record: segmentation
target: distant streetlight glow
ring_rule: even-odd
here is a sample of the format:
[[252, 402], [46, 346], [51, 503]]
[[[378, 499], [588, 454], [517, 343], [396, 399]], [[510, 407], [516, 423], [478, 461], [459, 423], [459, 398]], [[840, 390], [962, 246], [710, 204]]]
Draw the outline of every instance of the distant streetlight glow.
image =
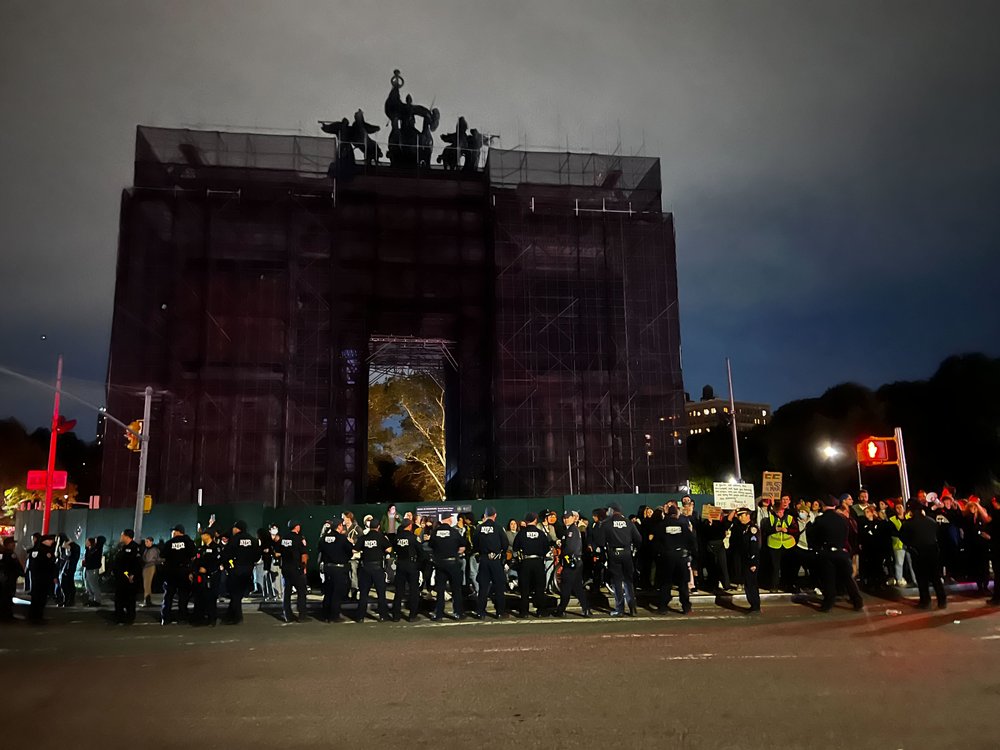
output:
[[841, 455], [842, 451], [832, 444], [827, 444], [820, 447], [820, 454], [827, 460], [831, 460]]

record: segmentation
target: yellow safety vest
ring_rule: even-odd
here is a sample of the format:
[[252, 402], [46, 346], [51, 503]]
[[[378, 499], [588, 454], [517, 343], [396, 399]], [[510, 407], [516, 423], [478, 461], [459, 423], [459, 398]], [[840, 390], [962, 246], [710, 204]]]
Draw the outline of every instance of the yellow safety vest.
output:
[[794, 537], [787, 531], [794, 522], [794, 518], [786, 511], [784, 517], [780, 518], [774, 513], [769, 513], [769, 518], [772, 531], [767, 540], [768, 547], [772, 549], [779, 549], [781, 548], [790, 549], [794, 547], [796, 543]]
[[[894, 535], [892, 538], [892, 550], [900, 550], [904, 548], [903, 540], [898, 535]], [[889, 519], [898, 532], [900, 530], [902, 523], [901, 519], [897, 516], [894, 516]]]

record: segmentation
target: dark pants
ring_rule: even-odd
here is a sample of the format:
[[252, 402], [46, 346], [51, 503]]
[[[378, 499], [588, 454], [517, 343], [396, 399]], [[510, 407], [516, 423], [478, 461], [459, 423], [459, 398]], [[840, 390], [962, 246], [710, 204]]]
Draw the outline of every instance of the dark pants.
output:
[[0, 621], [9, 621], [14, 619], [13, 606], [13, 597], [16, 592], [16, 579], [0, 582]]
[[252, 567], [238, 567], [230, 570], [224, 579], [227, 586], [230, 599], [227, 614], [227, 620], [232, 623], [239, 623], [243, 621], [242, 601], [247, 595], [252, 585]]
[[520, 593], [519, 611], [522, 617], [527, 616], [529, 609], [529, 599], [533, 600], [537, 614], [541, 614], [545, 607], [544, 597], [545, 577], [545, 569], [544, 560], [540, 558], [523, 559], [520, 566], [518, 582]]
[[307, 584], [305, 572], [299, 567], [294, 568], [282, 568], [283, 586], [283, 614], [286, 620], [292, 618], [291, 602], [293, 586], [297, 596], [297, 611], [300, 619], [307, 617]]
[[130, 624], [135, 621], [136, 597], [138, 589], [138, 583], [135, 578], [131, 581], [121, 576], [117, 576], [115, 583], [115, 620], [120, 623]]
[[324, 565], [323, 597], [321, 609], [321, 617], [325, 620], [338, 620], [341, 616], [342, 602], [349, 596], [350, 588], [349, 567], [347, 563], [340, 565], [328, 564]]
[[615, 612], [624, 613], [626, 606], [630, 611], [635, 609], [635, 596], [633, 580], [634, 572], [633, 558], [630, 550], [617, 551], [609, 548], [608, 553], [607, 568], [615, 599]]
[[769, 564], [768, 588], [776, 591], [779, 587], [787, 589], [791, 588], [790, 578], [794, 577], [791, 571], [795, 549], [777, 548], [766, 547]]
[[453, 600], [453, 612], [458, 617], [462, 617], [464, 612], [463, 608], [462, 589], [464, 560], [442, 560], [435, 562], [435, 578], [437, 597], [435, 612], [436, 617], [440, 618], [444, 616], [445, 594], [446, 588], [450, 588]]
[[728, 565], [727, 552], [723, 540], [713, 540], [708, 542], [706, 560], [709, 576], [709, 583], [718, 583], [723, 588], [729, 588], [731, 584]]
[[188, 615], [187, 609], [190, 596], [190, 582], [186, 571], [171, 571], [165, 571], [163, 588], [164, 594], [161, 609], [161, 621], [170, 622], [171, 618], [171, 610], [175, 595], [178, 601], [178, 618], [184, 620]]
[[214, 625], [217, 619], [218, 587], [219, 575], [209, 577], [205, 576], [194, 586], [193, 593], [194, 604], [190, 622], [197, 625], [209, 624]]
[[690, 612], [689, 574], [688, 557], [681, 551], [669, 551], [659, 557], [657, 561], [658, 573], [659, 605], [661, 609], [666, 609], [672, 598], [672, 586], [677, 584], [683, 612]]
[[33, 577], [30, 595], [29, 616], [29, 620], [36, 622], [42, 621], [44, 612], [44, 608], [50, 593], [52, 582], [46, 577], [35, 574]]
[[757, 571], [750, 571], [747, 566], [744, 571], [744, 592], [751, 612], [759, 612], [761, 607], [761, 601], [759, 592]]
[[1000, 603], [1000, 540], [991, 540], [991, 559], [994, 575], [994, 587], [990, 602], [994, 604]]
[[382, 619], [387, 619], [389, 615], [387, 596], [387, 586], [384, 566], [380, 563], [360, 563], [359, 568], [359, 604], [356, 617], [357, 621], [363, 621], [367, 614], [370, 590], [374, 586], [377, 595], [379, 615]]
[[392, 611], [394, 619], [400, 619], [405, 590], [410, 620], [414, 618], [419, 614], [420, 595], [419, 580], [419, 566], [417, 562], [397, 560], [394, 582], [395, 594]]
[[64, 606], [73, 606], [75, 603], [75, 595], [76, 591], [75, 587], [74, 574], [73, 570], [67, 570], [60, 574], [58, 587], [57, 598], [58, 602]]
[[945, 606], [947, 601], [941, 573], [941, 564], [938, 546], [911, 548], [912, 560], [919, 593], [919, 602], [923, 607], [930, 604], [930, 589], [933, 585], [938, 606]]
[[818, 551], [818, 559], [820, 578], [820, 587], [823, 593], [821, 610], [826, 611], [832, 609], [836, 598], [837, 592], [842, 586], [846, 591], [854, 607], [862, 607], [863, 601], [854, 578], [851, 556], [844, 550], [835, 551]]
[[480, 563], [477, 578], [479, 589], [477, 600], [477, 613], [485, 616], [487, 600], [492, 592], [496, 614], [499, 616], [505, 614], [505, 594], [506, 578], [504, 572], [504, 561], [500, 559], [490, 559], [484, 553], [480, 558]]
[[560, 585], [560, 600], [556, 612], [561, 613], [565, 612], [571, 596], [576, 596], [584, 614], [590, 614], [587, 594], [583, 581], [583, 573], [581, 563], [577, 562], [572, 568], [563, 564]]

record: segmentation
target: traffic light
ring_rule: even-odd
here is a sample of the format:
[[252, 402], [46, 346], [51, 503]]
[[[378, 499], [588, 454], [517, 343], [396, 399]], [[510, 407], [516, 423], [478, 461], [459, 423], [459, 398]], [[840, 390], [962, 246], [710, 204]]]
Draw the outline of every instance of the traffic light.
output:
[[127, 426], [132, 432], [124, 432], [127, 442], [127, 449], [133, 452], [141, 452], [141, 441], [139, 435], [142, 435], [143, 425], [143, 420], [135, 420]]
[[860, 465], [872, 466], [898, 463], [898, 451], [895, 437], [878, 437], [870, 436], [857, 444], [857, 458]]

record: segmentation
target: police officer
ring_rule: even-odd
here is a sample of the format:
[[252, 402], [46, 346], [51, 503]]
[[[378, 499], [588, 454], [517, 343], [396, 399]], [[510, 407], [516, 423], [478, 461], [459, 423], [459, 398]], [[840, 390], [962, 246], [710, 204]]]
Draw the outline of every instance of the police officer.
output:
[[40, 625], [44, 620], [44, 608], [48, 598], [54, 589], [57, 572], [57, 563], [55, 545], [55, 537], [51, 535], [41, 535], [27, 557], [31, 572], [31, 583], [29, 612], [28, 621]]
[[942, 578], [940, 551], [938, 541], [938, 524], [934, 519], [927, 516], [923, 504], [917, 501], [912, 501], [907, 505], [911, 516], [901, 523], [900, 537], [911, 553], [919, 594], [918, 608], [925, 609], [930, 607], [930, 589], [932, 585], [936, 595], [938, 609], [944, 609], [947, 605], [947, 598]]
[[742, 507], [737, 510], [736, 515], [737, 524], [732, 528], [731, 537], [731, 550], [735, 555], [743, 574], [743, 582], [745, 595], [749, 606], [748, 614], [760, 614], [760, 601], [758, 579], [761, 551], [761, 535], [759, 527], [752, 520], [752, 514], [750, 508]]
[[561, 554], [562, 572], [560, 586], [560, 600], [554, 613], [556, 617], [561, 617], [565, 612], [571, 596], [575, 596], [580, 604], [583, 617], [591, 617], [586, 590], [583, 584], [583, 540], [579, 525], [580, 517], [576, 511], [568, 510], [563, 513], [564, 530], [561, 546]]
[[132, 624], [135, 620], [136, 598], [142, 566], [142, 553], [140, 547], [134, 540], [134, 531], [126, 528], [122, 533], [120, 539], [121, 545], [115, 558], [112, 567], [115, 589], [115, 619], [120, 624]]
[[13, 537], [4, 537], [0, 549], [0, 622], [11, 622], [15, 620], [13, 612], [13, 598], [16, 591], [17, 579], [24, 575], [24, 570], [19, 559], [16, 554], [16, 545]]
[[659, 610], [665, 613], [672, 598], [672, 586], [677, 583], [683, 615], [691, 613], [689, 581], [690, 573], [690, 561], [695, 548], [694, 534], [687, 516], [682, 516], [675, 505], [668, 506], [664, 519], [653, 530], [653, 546], [657, 556], [657, 572], [659, 588]]
[[343, 519], [339, 518], [334, 526], [333, 522], [327, 522], [321, 534], [318, 547], [319, 564], [323, 573], [323, 597], [321, 609], [321, 619], [326, 622], [341, 622], [341, 605], [350, 592], [350, 562], [353, 552], [353, 548], [344, 531]]
[[191, 581], [193, 585], [194, 604], [190, 623], [195, 626], [206, 625], [215, 626], [217, 617], [218, 584], [222, 567], [222, 550], [215, 542], [213, 535], [206, 529], [201, 532], [201, 547], [197, 549], [191, 564]]
[[190, 592], [191, 563], [197, 553], [194, 543], [186, 534], [183, 525], [173, 526], [171, 539], [163, 544], [162, 553], [164, 564], [164, 595], [161, 608], [161, 625], [168, 625], [171, 621], [171, 610], [175, 594], [178, 600], [178, 617], [182, 620], [187, 617], [187, 608]]
[[405, 589], [408, 606], [408, 618], [411, 623], [417, 619], [419, 612], [420, 591], [419, 582], [420, 559], [422, 553], [420, 541], [413, 531], [413, 521], [411, 516], [404, 516], [398, 529], [394, 546], [396, 565], [394, 582], [395, 594], [392, 610], [393, 621], [400, 621]]
[[465, 552], [466, 540], [462, 532], [452, 526], [452, 516], [444, 515], [431, 535], [430, 544], [434, 562], [437, 597], [435, 612], [431, 619], [438, 622], [444, 618], [445, 591], [450, 588], [452, 597], [454, 617], [460, 620], [463, 616], [463, 593], [462, 589], [463, 569], [461, 557]]
[[820, 584], [823, 595], [820, 611], [827, 612], [833, 608], [838, 589], [842, 587], [847, 591], [855, 611], [862, 611], [863, 601], [853, 576], [853, 569], [851, 557], [847, 551], [848, 537], [850, 530], [848, 520], [837, 512], [838, 499], [829, 495], [823, 502], [825, 511], [812, 522], [808, 528], [808, 540], [810, 547], [816, 551]]
[[544, 592], [545, 582], [545, 557], [552, 547], [552, 541], [546, 532], [537, 526], [538, 516], [530, 511], [524, 518], [525, 525], [515, 537], [512, 547], [515, 555], [519, 555], [521, 561], [518, 573], [518, 583], [520, 591], [519, 615], [523, 618], [528, 617], [529, 605], [529, 598], [534, 600], [537, 616], [543, 616], [545, 608]]
[[259, 542], [254, 536], [248, 533], [246, 521], [238, 520], [233, 524], [231, 538], [221, 546], [222, 537], [215, 544], [220, 545], [222, 550], [223, 569], [219, 577], [219, 587], [225, 579], [230, 599], [225, 621], [228, 624], [239, 624], [243, 621], [242, 601], [249, 593], [252, 582], [252, 572], [255, 564], [260, 558]]
[[631, 616], [635, 616], [634, 565], [632, 547], [641, 545], [641, 535], [637, 526], [626, 519], [617, 503], [611, 503], [608, 515], [595, 532], [595, 545], [604, 555], [615, 598], [615, 606], [610, 615], [614, 617], [623, 615], [627, 613]]
[[388, 538], [382, 533], [371, 515], [366, 515], [363, 520], [363, 530], [358, 536], [354, 550], [360, 554], [359, 567], [359, 604], [355, 620], [362, 623], [367, 615], [370, 589], [374, 586], [378, 599], [379, 621], [383, 622], [389, 619], [385, 565], [385, 556], [392, 549]]
[[295, 618], [292, 614], [291, 605], [292, 588], [296, 589], [298, 618], [300, 622], [307, 619], [306, 567], [308, 560], [308, 545], [301, 533], [301, 523], [296, 520], [288, 520], [288, 532], [280, 535], [276, 550], [280, 557], [280, 564], [283, 581], [283, 618], [285, 622], [296, 622]]
[[477, 575], [478, 590], [477, 605], [475, 616], [480, 619], [485, 618], [487, 601], [492, 590], [496, 616], [500, 620], [506, 616], [505, 597], [506, 579], [504, 569], [507, 549], [510, 545], [504, 530], [496, 524], [496, 508], [486, 507], [484, 514], [484, 518], [473, 533], [473, 547], [478, 556], [479, 565]]

